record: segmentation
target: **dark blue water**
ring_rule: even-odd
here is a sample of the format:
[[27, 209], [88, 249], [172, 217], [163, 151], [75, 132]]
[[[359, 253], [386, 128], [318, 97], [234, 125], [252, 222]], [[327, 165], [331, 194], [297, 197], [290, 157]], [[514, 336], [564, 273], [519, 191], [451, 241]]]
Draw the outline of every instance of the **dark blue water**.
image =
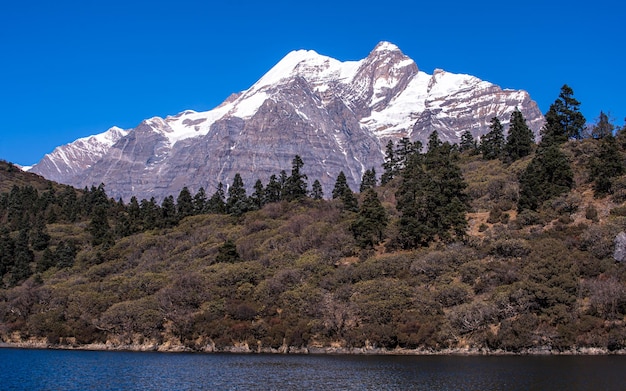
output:
[[143, 353], [0, 349], [0, 390], [280, 390], [550, 390], [626, 390], [626, 356], [494, 357], [430, 356], [312, 356]]

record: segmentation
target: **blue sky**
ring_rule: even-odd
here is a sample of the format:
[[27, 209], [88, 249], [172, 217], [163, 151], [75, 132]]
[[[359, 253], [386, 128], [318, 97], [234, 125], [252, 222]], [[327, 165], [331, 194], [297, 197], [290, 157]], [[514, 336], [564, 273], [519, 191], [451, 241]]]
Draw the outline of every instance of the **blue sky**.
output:
[[117, 126], [130, 129], [147, 117], [172, 115], [187, 109], [202, 111], [212, 109], [232, 93], [245, 90], [291, 50], [310, 49], [343, 61], [363, 59], [380, 40], [393, 42], [427, 74], [438, 68], [451, 72], [471, 74], [506, 88], [527, 90], [544, 113], [555, 100], [563, 83], [571, 86], [584, 114], [591, 123], [601, 111], [609, 112], [619, 126], [626, 116], [626, 34], [623, 26], [626, 6], [619, 0], [584, 2], [532, 0], [523, 2], [481, 1], [325, 1], [175, 1], [7, 0], [0, 11], [0, 159], [24, 165], [34, 164], [57, 146]]

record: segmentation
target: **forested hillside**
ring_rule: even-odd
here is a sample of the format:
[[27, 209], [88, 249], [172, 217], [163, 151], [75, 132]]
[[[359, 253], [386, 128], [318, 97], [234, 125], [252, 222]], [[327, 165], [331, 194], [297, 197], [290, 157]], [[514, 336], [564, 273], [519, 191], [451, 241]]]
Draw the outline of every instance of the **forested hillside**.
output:
[[468, 349], [515, 352], [552, 351], [624, 351], [626, 347], [626, 266], [623, 262], [626, 240], [617, 239], [626, 228], [626, 129], [618, 129], [603, 112], [592, 125], [586, 126], [571, 89], [565, 85], [547, 114], [541, 141], [537, 144], [520, 111], [513, 112], [506, 137], [499, 118], [492, 118], [490, 132], [480, 141], [466, 131], [459, 146], [442, 142], [434, 131], [426, 146], [406, 140], [387, 144], [385, 165], [367, 170], [356, 193], [340, 172], [333, 189], [323, 189], [318, 180], [306, 177], [306, 162], [296, 155], [291, 167], [256, 185], [249, 195], [239, 174], [230, 185], [192, 194], [187, 188], [158, 204], [153, 200], [109, 200], [104, 186], [78, 190], [46, 181], [6, 163], [0, 163], [0, 337], [4, 342], [66, 346], [205, 351], [330, 351], [338, 349], [378, 352], [382, 350], [453, 351]]

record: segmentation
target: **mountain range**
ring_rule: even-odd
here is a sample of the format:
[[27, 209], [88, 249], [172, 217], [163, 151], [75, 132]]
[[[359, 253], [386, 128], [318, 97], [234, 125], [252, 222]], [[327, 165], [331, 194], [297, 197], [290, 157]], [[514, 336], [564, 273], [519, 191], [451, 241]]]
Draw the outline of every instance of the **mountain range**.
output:
[[297, 50], [288, 54], [247, 90], [232, 95], [216, 108], [204, 112], [186, 111], [165, 118], [155, 117], [143, 121], [133, 129], [111, 128], [100, 134], [83, 138], [57, 148], [32, 167], [31, 171], [51, 180], [81, 188], [104, 183], [110, 196], [128, 201], [133, 195], [140, 199], [154, 197], [159, 200], [169, 195], [176, 195], [185, 185], [193, 192], [203, 187], [210, 195], [221, 181], [227, 187], [239, 172], [247, 188], [251, 188], [258, 178], [266, 184], [270, 176], [284, 170], [289, 174], [294, 156], [299, 154], [305, 165], [302, 169], [310, 181], [319, 180], [326, 195], [330, 194], [338, 174], [343, 170], [351, 187], [356, 190], [364, 171], [373, 168], [380, 170], [388, 140], [395, 142], [404, 137], [424, 143], [434, 130], [443, 141], [458, 142], [462, 133], [468, 129], [475, 138], [488, 133], [491, 117], [498, 117], [506, 129], [512, 111], [517, 108], [522, 112], [529, 126], [537, 136], [544, 120], [539, 108], [526, 91], [505, 89], [469, 75], [455, 74], [438, 69], [431, 75], [424, 72], [396, 46], [388, 42], [381, 42], [363, 60], [342, 62], [309, 50]]

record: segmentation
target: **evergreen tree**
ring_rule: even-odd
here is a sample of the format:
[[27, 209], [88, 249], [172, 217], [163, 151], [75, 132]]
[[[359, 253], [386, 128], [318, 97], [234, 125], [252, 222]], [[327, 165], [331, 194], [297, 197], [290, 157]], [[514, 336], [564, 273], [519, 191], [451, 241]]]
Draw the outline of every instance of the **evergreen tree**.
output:
[[43, 213], [41, 213], [35, 216], [34, 230], [31, 233], [31, 244], [33, 249], [37, 251], [41, 251], [48, 247], [50, 240], [50, 236], [48, 233], [46, 225], [44, 219]]
[[228, 197], [226, 201], [226, 209], [227, 213], [239, 216], [246, 212], [250, 210], [250, 206], [243, 181], [241, 175], [237, 172], [234, 177], [232, 185], [228, 189]]
[[160, 222], [159, 226], [163, 228], [170, 228], [176, 226], [179, 222], [176, 205], [174, 199], [172, 195], [165, 197], [161, 204], [161, 215]]
[[467, 151], [472, 152], [476, 150], [477, 149], [477, 145], [476, 141], [471, 132], [471, 131], [467, 130], [462, 133], [460, 141], [459, 150], [461, 152], [465, 152]]
[[229, 239], [218, 249], [218, 253], [216, 257], [216, 262], [219, 263], [225, 262], [226, 263], [231, 263], [238, 262], [241, 258], [237, 251], [235, 243]]
[[525, 209], [536, 210], [546, 201], [564, 193], [570, 190], [573, 185], [573, 174], [569, 163], [566, 156], [560, 150], [558, 144], [549, 143], [545, 144], [543, 140], [539, 146], [535, 155], [525, 170], [520, 177], [520, 193], [518, 201], [518, 212]]
[[595, 139], [602, 139], [608, 136], [612, 136], [615, 129], [615, 125], [611, 122], [608, 115], [601, 111], [597, 119], [595, 124], [591, 128], [591, 136]]
[[282, 186], [276, 175], [272, 174], [268, 183], [265, 189], [265, 199], [267, 203], [273, 203], [281, 201]]
[[54, 254], [57, 261], [57, 268], [71, 268], [74, 264], [75, 260], [78, 250], [74, 242], [72, 241], [61, 241], [57, 247]]
[[207, 209], [207, 196], [204, 187], [200, 187], [198, 191], [194, 196], [193, 201], [193, 211], [194, 215], [197, 215], [205, 213]]
[[488, 160], [497, 159], [501, 157], [505, 146], [505, 141], [502, 124], [497, 117], [493, 117], [489, 126], [490, 130], [487, 134], [485, 134], [481, 141], [481, 150], [483, 159]]
[[421, 143], [419, 142], [412, 143], [408, 137], [402, 137], [398, 142], [398, 144], [394, 154], [395, 158], [395, 161], [393, 169], [394, 173], [398, 173], [405, 167], [407, 158], [415, 152], [419, 152], [421, 148]]
[[551, 106], [545, 116], [546, 123], [542, 130], [542, 143], [549, 144], [562, 144], [571, 138], [576, 139], [582, 138], [584, 128], [586, 120], [579, 110], [580, 102], [573, 97], [573, 90], [565, 84], [561, 89], [559, 96]]
[[351, 230], [358, 245], [362, 248], [372, 248], [383, 240], [383, 234], [388, 222], [387, 214], [380, 201], [376, 192], [371, 188], [367, 188], [364, 193], [363, 203], [359, 209], [358, 216], [351, 225]]
[[32, 275], [31, 263], [34, 261], [34, 254], [29, 245], [29, 234], [27, 229], [22, 229], [19, 233], [17, 240], [15, 241], [14, 258], [13, 264], [10, 271], [11, 273], [10, 284], [13, 286], [23, 281]]
[[14, 263], [15, 255], [15, 244], [14, 240], [10, 237], [9, 231], [6, 227], [2, 227], [0, 233], [0, 287], [2, 287], [2, 278], [6, 273], [10, 271]]
[[140, 211], [144, 229], [148, 230], [157, 228], [160, 222], [161, 214], [160, 207], [158, 206], [154, 197], [149, 200], [143, 199], [140, 203]]
[[596, 155], [591, 159], [590, 166], [590, 172], [591, 176], [594, 180], [594, 193], [597, 198], [611, 193], [613, 178], [625, 174], [624, 161], [620, 153], [615, 137], [611, 133], [603, 136], [600, 142], [600, 147]]
[[321, 183], [317, 179], [313, 182], [312, 186], [311, 197], [315, 200], [322, 200], [324, 195]]
[[207, 203], [207, 210], [212, 213], [219, 213], [217, 214], [225, 213], [226, 211], [225, 194], [223, 182], [219, 182], [216, 190]]
[[88, 230], [92, 237], [91, 241], [93, 246], [97, 246], [102, 244], [109, 245], [111, 244], [112, 240], [111, 228], [108, 219], [106, 205], [98, 204], [93, 210], [91, 220], [89, 224]]
[[132, 196], [128, 205], [127, 210], [130, 230], [130, 234], [140, 232], [143, 228], [143, 221], [141, 213], [141, 208], [135, 196]]
[[393, 141], [389, 140], [386, 146], [385, 155], [383, 165], [383, 173], [381, 177], [381, 185], [384, 185], [391, 181], [396, 175], [396, 159], [394, 146]]
[[534, 143], [534, 134], [527, 125], [522, 113], [516, 108], [511, 115], [510, 124], [507, 140], [504, 148], [508, 160], [512, 162], [529, 155], [532, 151], [532, 147]]
[[449, 143], [441, 143], [434, 131], [429, 140], [429, 151], [424, 155], [415, 154], [408, 162], [407, 168], [402, 172], [402, 181], [396, 194], [397, 208], [401, 213], [397, 243], [404, 248], [414, 248], [427, 245], [436, 239], [447, 241], [464, 236], [467, 223], [465, 216], [467, 209], [468, 198], [465, 192], [466, 185], [463, 179], [461, 171], [457, 164], [454, 149]]
[[254, 187], [254, 191], [250, 197], [249, 201], [253, 209], [261, 209], [265, 204], [265, 190], [262, 183], [259, 178], [255, 183]]
[[186, 217], [194, 214], [193, 198], [188, 188], [185, 186], [180, 192], [177, 198], [176, 204], [177, 210], [177, 217], [179, 221]]
[[305, 165], [299, 155], [296, 155], [292, 162], [292, 167], [291, 176], [288, 177], [283, 188], [283, 199], [287, 201], [292, 201], [306, 197], [307, 193], [307, 181], [306, 183], [307, 176], [301, 173], [301, 169]]
[[366, 190], [368, 189], [372, 189], [376, 187], [376, 182], [377, 182], [375, 169], [373, 168], [370, 170], [366, 170], [362, 177], [362, 179], [359, 191], [362, 193]]
[[342, 201], [344, 210], [356, 212], [358, 211], [358, 201], [354, 195], [347, 182], [347, 178], [342, 170], [338, 175], [332, 193], [332, 198], [335, 199], [339, 198]]

